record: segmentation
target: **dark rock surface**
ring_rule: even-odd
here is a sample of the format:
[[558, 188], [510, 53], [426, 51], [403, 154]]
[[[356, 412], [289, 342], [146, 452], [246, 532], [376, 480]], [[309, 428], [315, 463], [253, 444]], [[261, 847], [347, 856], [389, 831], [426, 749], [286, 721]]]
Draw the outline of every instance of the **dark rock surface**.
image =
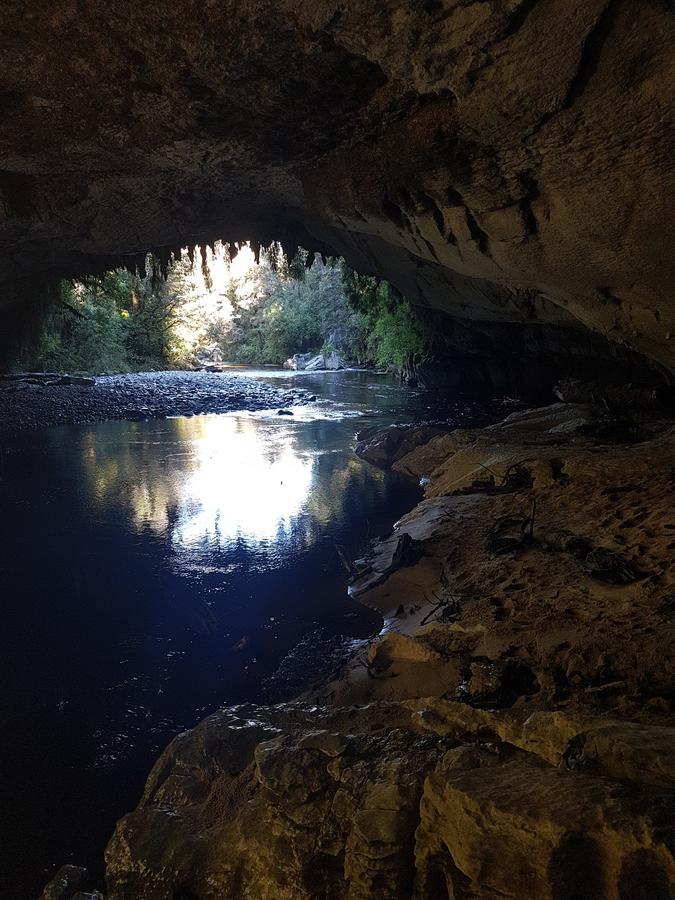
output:
[[363, 429], [357, 433], [355, 451], [356, 455], [374, 465], [384, 468], [390, 468], [397, 460], [410, 453], [416, 448], [427, 443], [439, 435], [446, 434], [451, 430], [451, 425], [444, 423], [413, 423], [409, 424], [395, 424], [387, 427], [375, 426]]
[[468, 328], [463, 341], [482, 340], [483, 325], [563, 328], [569, 346], [583, 327], [638, 350], [672, 373], [675, 369], [673, 206], [672, 54], [674, 22], [671, 5], [657, 0], [511, 0], [507, 2], [318, 0], [235, 0], [227, 4], [159, 1], [130, 8], [120, 0], [60, 3], [53, 7], [10, 0], [3, 5], [0, 65], [0, 292], [4, 343], [14, 342], [45, 279], [143, 263], [148, 248], [166, 259], [171, 249], [215, 239], [283, 242], [342, 253], [355, 268], [384, 275], [418, 302], [448, 311]]
[[[667, 846], [670, 793], [622, 774], [621, 781], [568, 770], [557, 763], [579, 734], [580, 722], [563, 714], [543, 714], [524, 723], [522, 714], [486, 712], [453, 703], [428, 699], [328, 709], [300, 703], [268, 707], [247, 705], [218, 712], [174, 740], [152, 770], [140, 807], [120, 821], [106, 852], [108, 900], [163, 900], [168, 897], [223, 898], [259, 897], [263, 900], [370, 900], [439, 900], [444, 897], [507, 898], [513, 900], [579, 897], [668, 899], [675, 866]], [[662, 766], [662, 728], [643, 727], [642, 771]], [[613, 741], [602, 743], [604, 762], [619, 766], [631, 725], [613, 721]]]
[[305, 402], [309, 394], [304, 391], [281, 391], [254, 379], [218, 373], [179, 371], [168, 371], [98, 377], [94, 385], [33, 383], [19, 380], [0, 380], [0, 432], [33, 427], [104, 421], [111, 419], [140, 419], [246, 410], [270, 409]]

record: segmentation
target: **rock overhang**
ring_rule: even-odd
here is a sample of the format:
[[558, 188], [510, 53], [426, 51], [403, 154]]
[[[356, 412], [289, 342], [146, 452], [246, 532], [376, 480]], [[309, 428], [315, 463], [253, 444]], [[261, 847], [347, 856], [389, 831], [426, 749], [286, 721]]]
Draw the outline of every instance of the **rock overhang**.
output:
[[673, 18], [669, 5], [651, 0], [580, 0], [467, 3], [456, 0], [420, 3], [392, 0], [374, 5], [363, 0], [303, 2], [156, 3], [140, 7], [96, 0], [85, 7], [67, 1], [49, 12], [14, 1], [5, 9], [0, 59], [0, 275], [5, 307], [20, 301], [19, 320], [41, 281], [142, 262], [147, 249], [164, 256], [183, 245], [220, 239], [272, 241], [343, 254], [355, 268], [387, 277], [416, 302], [448, 311], [463, 322], [590, 329], [642, 353], [671, 373], [675, 370], [675, 309], [671, 203], [675, 150], [672, 125]]

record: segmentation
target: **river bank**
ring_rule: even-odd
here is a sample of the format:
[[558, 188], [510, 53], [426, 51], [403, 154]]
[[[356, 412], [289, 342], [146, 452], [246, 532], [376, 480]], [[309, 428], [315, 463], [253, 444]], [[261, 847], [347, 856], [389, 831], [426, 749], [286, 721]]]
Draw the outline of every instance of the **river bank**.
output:
[[229, 412], [236, 410], [255, 410], [281, 408], [306, 402], [311, 393], [300, 389], [282, 390], [243, 375], [197, 371], [166, 371], [104, 376], [99, 376], [91, 383], [47, 383], [37, 380], [0, 379], [0, 431], [16, 431], [28, 428], [100, 422], [110, 420], [132, 420]]
[[459, 895], [525, 897], [667, 898], [675, 869], [665, 841], [675, 782], [671, 665], [674, 526], [672, 516], [674, 430], [672, 422], [651, 421], [631, 443], [608, 443], [601, 413], [586, 404], [560, 404], [511, 416], [499, 425], [433, 436], [394, 458], [379, 461], [426, 482], [425, 499], [360, 561], [351, 592], [385, 616], [385, 630], [357, 653], [333, 681], [291, 703], [224, 708], [173, 741], [152, 770], [139, 808], [119, 822], [106, 854], [108, 897], [244, 896], [253, 891], [261, 898], [338, 897], [432, 898]]

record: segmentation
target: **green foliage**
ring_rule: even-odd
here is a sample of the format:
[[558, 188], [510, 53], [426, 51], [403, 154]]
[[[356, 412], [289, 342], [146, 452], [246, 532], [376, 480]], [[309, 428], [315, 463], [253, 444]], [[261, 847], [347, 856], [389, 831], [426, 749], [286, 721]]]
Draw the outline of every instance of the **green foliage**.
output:
[[18, 362], [22, 368], [101, 373], [147, 370], [169, 366], [186, 367], [217, 352], [218, 359], [234, 363], [280, 365], [294, 353], [336, 351], [349, 360], [363, 364], [401, 367], [407, 359], [424, 348], [424, 337], [411, 304], [387, 284], [372, 277], [357, 275], [340, 259], [323, 260], [301, 251], [289, 262], [277, 244], [262, 252], [260, 265], [233, 269], [226, 248], [219, 244], [203, 258], [193, 259], [184, 254], [169, 267], [167, 278], [159, 276], [156, 261], [148, 257], [145, 278], [121, 269], [77, 282], [62, 282], [59, 301], [54, 305], [33, 348]]
[[326, 265], [317, 258], [307, 267], [307, 255], [304, 251], [295, 257], [287, 267], [267, 268], [261, 265], [255, 276], [259, 281], [252, 299], [240, 300], [235, 290], [232, 298], [233, 318], [229, 333], [221, 334], [221, 345], [228, 359], [234, 362], [254, 364], [280, 364], [294, 353], [316, 351], [329, 339], [344, 352], [349, 352], [354, 334], [360, 327], [359, 315], [349, 306], [344, 289], [342, 267], [339, 262], [331, 260]]
[[375, 320], [373, 330], [370, 334], [369, 345], [378, 364], [382, 366], [393, 365], [400, 367], [410, 358], [423, 350], [423, 339], [416, 319], [409, 305], [404, 302], [398, 302], [393, 309], [384, 309]]
[[311, 351], [328, 354], [336, 350], [357, 363], [401, 367], [408, 358], [422, 350], [424, 345], [423, 333], [413, 309], [408, 301], [392, 289], [389, 284], [371, 277], [358, 275], [348, 268], [343, 260], [331, 259], [324, 263], [317, 257], [307, 266], [307, 255], [304, 251], [295, 257], [284, 270], [260, 269], [261, 283], [255, 292], [255, 299], [241, 302], [234, 291], [232, 298], [234, 316], [229, 332], [226, 327], [216, 338], [227, 358], [233, 362], [253, 364], [280, 364], [293, 354]]
[[19, 363], [21, 368], [98, 373], [127, 372], [164, 366], [169, 347], [173, 308], [170, 300], [151, 290], [145, 281], [125, 270], [107, 272], [102, 278], [90, 277], [81, 282], [62, 282], [57, 302], [44, 322], [34, 346], [25, 351]]
[[379, 281], [374, 277], [360, 275], [351, 270], [345, 270], [344, 278], [345, 286], [350, 305], [359, 313], [362, 322], [361, 345], [358, 349], [360, 358], [383, 367], [390, 366], [401, 367], [410, 358], [424, 349], [426, 342], [421, 323], [409, 301], [398, 293], [386, 281]]

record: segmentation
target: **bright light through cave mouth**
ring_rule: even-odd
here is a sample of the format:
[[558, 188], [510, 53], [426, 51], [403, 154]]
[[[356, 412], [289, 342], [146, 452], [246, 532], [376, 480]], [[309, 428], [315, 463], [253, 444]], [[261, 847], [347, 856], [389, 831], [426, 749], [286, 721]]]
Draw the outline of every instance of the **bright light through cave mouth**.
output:
[[60, 284], [58, 302], [51, 306], [39, 329], [14, 358], [15, 368], [34, 371], [104, 374], [165, 369], [190, 369], [219, 364], [289, 367], [298, 371], [313, 359], [314, 368], [343, 368], [349, 364], [401, 369], [429, 340], [414, 305], [385, 282], [355, 273], [341, 258], [328, 258], [300, 249], [290, 258], [278, 243], [253, 250], [248, 242], [230, 244], [218, 242], [186, 248], [163, 263], [150, 253], [140, 268], [121, 269]]
[[[280, 755], [299, 785], [314, 777], [334, 805], [331, 764], [359, 766], [364, 783], [351, 800], [379, 848], [401, 800], [399, 776], [418, 822], [427, 777], [500, 803], [515, 817], [528, 817], [548, 790], [570, 798], [575, 815], [590, 790], [596, 804], [613, 809], [603, 778], [572, 774], [581, 750], [574, 715], [604, 736], [609, 698], [620, 753], [647, 740], [660, 761], [671, 732], [660, 723], [617, 719], [613, 698], [637, 665], [659, 697], [667, 671], [650, 661], [650, 617], [665, 593], [667, 541], [644, 551], [643, 518], [654, 536], [667, 518], [668, 487], [656, 472], [672, 450], [657, 387], [608, 379], [603, 405], [590, 404], [582, 383], [558, 371], [555, 399], [546, 374], [524, 392], [520, 379], [452, 349], [438, 336], [443, 315], [421, 308], [386, 282], [354, 272], [345, 261], [299, 250], [289, 257], [277, 242], [263, 248], [218, 242], [182, 250], [165, 264], [149, 253], [143, 266], [62, 282], [35, 335], [16, 353], [15, 370], [0, 381], [0, 423], [4, 422], [0, 490], [11, 530], [5, 539], [6, 631], [12, 651], [7, 661], [16, 685], [5, 723], [19, 747], [41, 747], [40, 753], [7, 753], [15, 784], [6, 797], [14, 828], [7, 837], [20, 896], [34, 896], [46, 882], [103, 884], [103, 848], [109, 842], [107, 881], [142, 897], [146, 879], [119, 849], [127, 825], [115, 823], [137, 806], [148, 770], [174, 737], [168, 771], [180, 771], [180, 798], [160, 786], [155, 805], [136, 808], [130, 819], [141, 830], [169, 808], [172, 822], [182, 822], [199, 784], [212, 778], [212, 748], [250, 743], [257, 774], [247, 789], [258, 805]], [[152, 847], [131, 841], [133, 859], [179, 884], [162, 837]], [[394, 714], [395, 729], [369, 717], [380, 701]], [[249, 814], [235, 803], [217, 842]], [[231, 896], [229, 875], [206, 870], [222, 896]], [[622, 632], [618, 602], [629, 603], [632, 628]], [[272, 734], [270, 771], [256, 746]], [[263, 811], [283, 830], [286, 819], [273, 803]], [[634, 605], [646, 578], [651, 578], [648, 604]], [[411, 703], [421, 716], [432, 728], [407, 722]], [[226, 791], [246, 775], [226, 769]], [[31, 547], [44, 547], [44, 565], [35, 568]], [[476, 759], [485, 760], [485, 776], [472, 782]], [[90, 826], [90, 796], [97, 796], [97, 825]], [[567, 600], [559, 609], [548, 600], [552, 589]], [[614, 412], [618, 402], [629, 404], [631, 417]], [[89, 871], [57, 866], [71, 858]], [[515, 769], [517, 790], [503, 789]], [[648, 395], [653, 411], [636, 411]], [[253, 826], [252, 847], [265, 842]], [[524, 396], [544, 407], [527, 411]], [[331, 827], [349, 827], [339, 813]], [[627, 709], [644, 708], [639, 694]], [[308, 704], [286, 706], [300, 694]]]
[[675, 389], [673, 58], [675, 27], [672, 4], [650, 0], [350, 2], [70, 3], [4, 3], [0, 41], [0, 720], [0, 900], [494, 900], [673, 900], [672, 816], [675, 779], [673, 668]]

